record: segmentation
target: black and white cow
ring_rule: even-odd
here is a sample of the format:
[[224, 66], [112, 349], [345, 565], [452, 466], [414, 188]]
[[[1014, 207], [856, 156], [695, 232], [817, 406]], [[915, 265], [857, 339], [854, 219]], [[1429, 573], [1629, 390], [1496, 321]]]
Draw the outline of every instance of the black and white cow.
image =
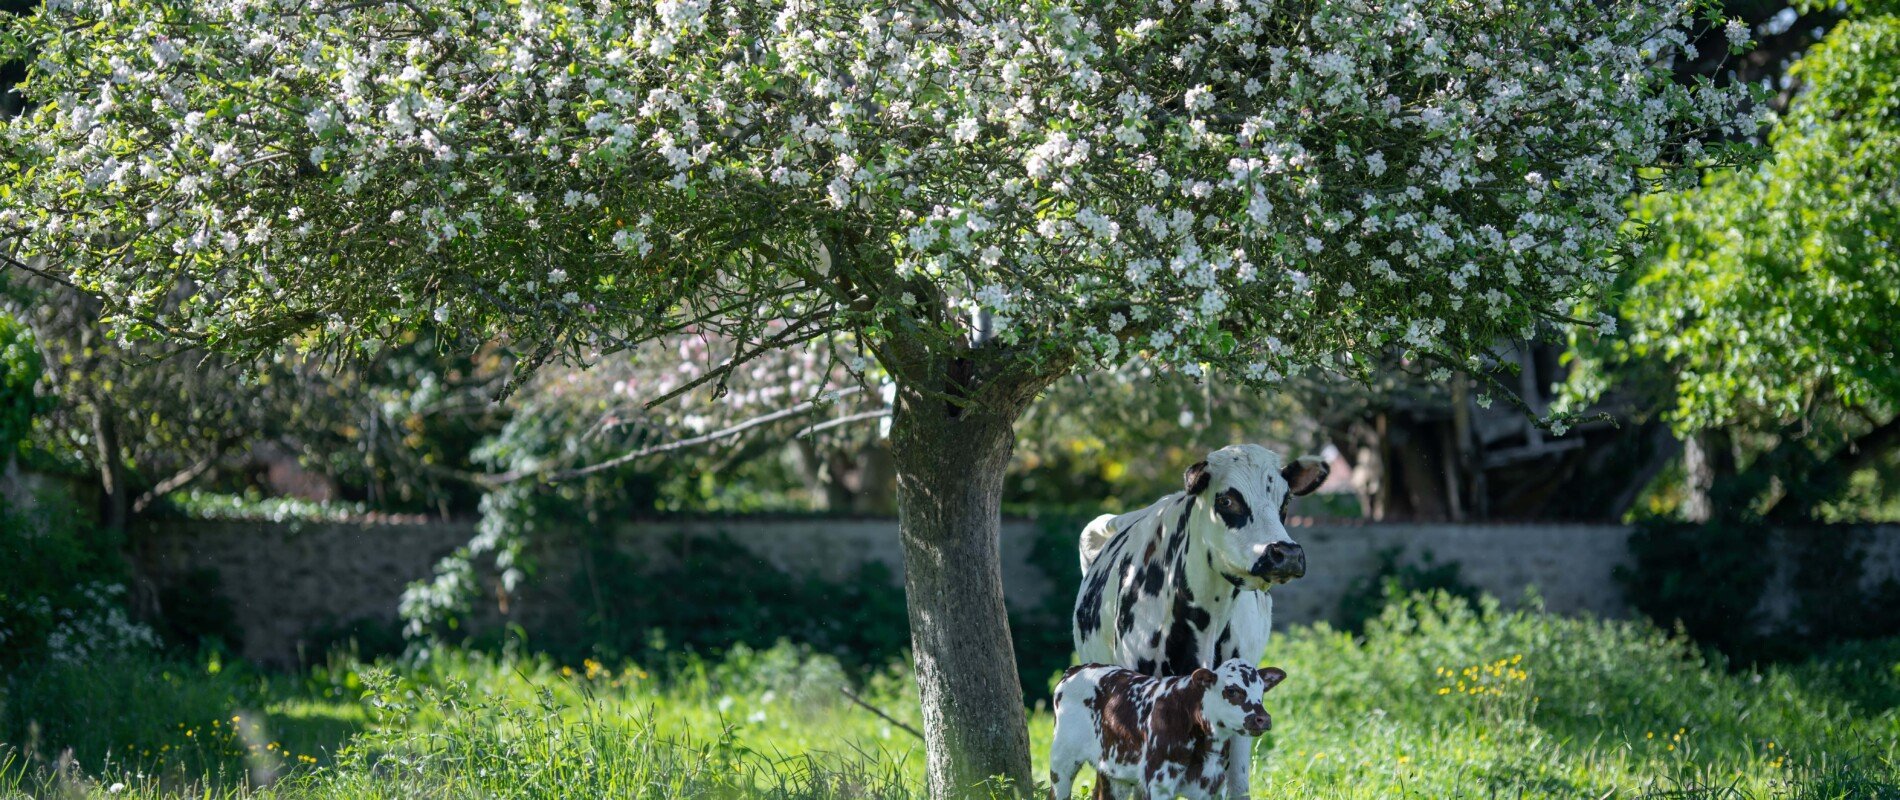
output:
[[[1314, 492], [1329, 475], [1323, 460], [1309, 456], [1286, 464], [1279, 454], [1258, 445], [1236, 445], [1216, 450], [1184, 472], [1185, 489], [1134, 513], [1098, 516], [1081, 535], [1082, 583], [1075, 606], [1073, 637], [1081, 661], [1118, 665], [1158, 677], [1184, 676], [1238, 657], [1256, 665], [1264, 653], [1270, 631], [1272, 602], [1267, 589], [1305, 575], [1305, 555], [1283, 526], [1290, 497]], [[1230, 740], [1225, 759], [1229, 797], [1248, 796], [1249, 739]]]

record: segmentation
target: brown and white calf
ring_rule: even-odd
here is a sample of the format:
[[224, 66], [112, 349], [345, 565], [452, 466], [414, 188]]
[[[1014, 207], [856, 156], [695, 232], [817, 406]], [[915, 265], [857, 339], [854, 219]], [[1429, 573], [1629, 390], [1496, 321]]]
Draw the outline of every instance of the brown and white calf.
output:
[[1286, 678], [1279, 668], [1259, 669], [1237, 658], [1211, 670], [1202, 668], [1182, 677], [1154, 678], [1126, 668], [1090, 663], [1069, 669], [1054, 691], [1056, 727], [1050, 754], [1052, 800], [1069, 800], [1075, 775], [1084, 762], [1097, 770], [1096, 796], [1166, 800], [1183, 795], [1194, 800], [1211, 800], [1223, 794], [1228, 772], [1222, 756], [1229, 740], [1237, 735], [1256, 736], [1271, 728], [1271, 719], [1261, 703], [1263, 694]]

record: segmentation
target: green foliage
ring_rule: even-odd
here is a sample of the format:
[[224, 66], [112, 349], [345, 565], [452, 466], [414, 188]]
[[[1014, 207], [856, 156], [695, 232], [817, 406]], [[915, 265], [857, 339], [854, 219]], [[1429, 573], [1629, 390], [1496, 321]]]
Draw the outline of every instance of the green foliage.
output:
[[[73, 795], [97, 797], [319, 800], [396, 797], [919, 797], [923, 757], [916, 739], [844, 698], [845, 687], [907, 724], [918, 725], [920, 711], [902, 666], [853, 683], [837, 660], [787, 645], [762, 650], [735, 648], [722, 659], [671, 658], [673, 669], [472, 655], [448, 649], [422, 664], [330, 662], [298, 682], [201, 664], [110, 661], [10, 683], [9, 706], [29, 705], [42, 726], [37, 755], [0, 755], [0, 795], [40, 794], [62, 741], [76, 743]], [[1320, 626], [1277, 633], [1269, 659], [1291, 676], [1267, 698], [1275, 728], [1255, 746], [1257, 795], [1356, 800], [1467, 797], [1569, 800], [1578, 797], [1882, 800], [1900, 797], [1900, 639], [1861, 643], [1822, 652], [1810, 660], [1736, 672], [1704, 660], [1695, 646], [1644, 623], [1557, 618], [1533, 611], [1503, 612], [1488, 600], [1473, 605], [1442, 594], [1393, 603], [1358, 636]], [[246, 708], [292, 753], [314, 755], [320, 763], [284, 762], [282, 780], [265, 790], [243, 788], [250, 760], [208, 761], [206, 783], [193, 787], [182, 769], [147, 764], [141, 779], [130, 762], [104, 756], [109, 742], [189, 746], [179, 723], [203, 733]], [[1037, 755], [1045, 755], [1053, 720], [1038, 712], [1030, 725]], [[9, 744], [23, 743], [17, 726], [0, 735]]]
[[1704, 524], [1689, 524], [1660, 520], [1638, 522], [1629, 540], [1633, 566], [1617, 568], [1616, 577], [1633, 606], [1664, 625], [1678, 625], [1691, 637], [1726, 653], [1747, 653], [1763, 633], [1755, 627], [1754, 613], [1773, 570], [1762, 545], [1769, 533], [1765, 525], [1734, 520]]
[[[1900, 635], [1900, 586], [1891, 581], [1870, 590], [1862, 586], [1867, 528], [1847, 525], [1782, 528], [1740, 520], [1722, 520], [1698, 525], [1652, 519], [1638, 524], [1630, 539], [1634, 566], [1617, 569], [1617, 578], [1633, 605], [1661, 625], [1680, 627], [1688, 636], [1741, 662], [1798, 659], [1825, 647], [1849, 641]], [[1759, 616], [1762, 600], [1778, 567], [1786, 567], [1793, 601], [1787, 618], [1769, 624]]]
[[283, 522], [343, 520], [362, 516], [370, 512], [368, 504], [343, 501], [314, 501], [291, 497], [266, 497], [255, 489], [237, 494], [187, 490], [166, 495], [164, 509], [192, 519], [222, 520], [265, 520]]
[[[1755, 169], [1711, 175], [1700, 188], [1644, 199], [1637, 215], [1657, 236], [1648, 258], [1619, 279], [1623, 335], [1579, 344], [1588, 368], [1579, 372], [1579, 384], [1597, 392], [1612, 382], [1657, 381], [1674, 424], [1683, 432], [1730, 425], [1772, 426], [1829, 405], [1863, 409], [1879, 417], [1900, 411], [1900, 353], [1895, 350], [1893, 311], [1900, 302], [1900, 130], [1900, 15], [1871, 14], [1839, 24], [1790, 71], [1801, 87], [1772, 133], [1772, 157]], [[1594, 371], [1596, 367], [1623, 369], [1614, 378]]]
[[1370, 621], [1380, 616], [1387, 606], [1415, 595], [1442, 592], [1475, 604], [1481, 595], [1479, 590], [1463, 580], [1458, 562], [1435, 564], [1431, 551], [1424, 551], [1417, 562], [1403, 559], [1403, 547], [1390, 547], [1376, 553], [1377, 566], [1373, 573], [1354, 580], [1340, 600], [1339, 617], [1342, 629], [1352, 633], [1362, 633]]
[[41, 357], [29, 330], [4, 312], [0, 312], [0, 469], [4, 469], [28, 434], [32, 419], [43, 402], [35, 395], [35, 385], [41, 376]]
[[243, 633], [236, 620], [236, 611], [232, 601], [222, 589], [220, 574], [215, 569], [199, 568], [185, 573], [167, 582], [158, 592], [158, 606], [163, 612], [157, 623], [159, 631], [167, 643], [193, 650], [209, 648], [237, 652], [243, 649]]
[[97, 528], [64, 502], [46, 497], [32, 509], [17, 511], [0, 498], [0, 563], [8, 566], [0, 571], [0, 670], [31, 661], [50, 657], [75, 662], [95, 655], [152, 646], [157, 640], [150, 630], [131, 621], [125, 607], [126, 568], [118, 553], [116, 534]]
[[1051, 586], [1040, 608], [1012, 611], [1010, 626], [1020, 681], [1028, 701], [1033, 705], [1048, 701], [1061, 672], [1073, 663], [1074, 647], [1072, 628], [1072, 615], [1082, 576], [1077, 556], [1077, 539], [1085, 525], [1098, 513], [1081, 509], [1060, 510], [1046, 509], [1035, 514], [1035, 538], [1031, 543], [1027, 563], [1050, 581]]
[[885, 565], [868, 561], [845, 581], [833, 583], [815, 577], [790, 575], [724, 536], [683, 538], [663, 545], [664, 554], [645, 558], [625, 553], [606, 542], [590, 542], [573, 595], [583, 598], [582, 637], [594, 656], [609, 660], [632, 659], [646, 664], [662, 659], [669, 651], [716, 655], [736, 646], [766, 648], [781, 640], [795, 642], [839, 659], [855, 670], [882, 667], [901, 654], [910, 642], [904, 593]]
[[[118, 770], [141, 773], [176, 787], [202, 781], [228, 785], [245, 782], [253, 765], [272, 760], [280, 768], [336, 746], [362, 727], [363, 709], [295, 678], [272, 676], [214, 656], [195, 661], [164, 659], [149, 655], [123, 654], [79, 662], [46, 661], [8, 673], [0, 689], [0, 741], [38, 764], [52, 762], [69, 749], [74, 762], [87, 771]], [[0, 778], [0, 795], [11, 788]]]

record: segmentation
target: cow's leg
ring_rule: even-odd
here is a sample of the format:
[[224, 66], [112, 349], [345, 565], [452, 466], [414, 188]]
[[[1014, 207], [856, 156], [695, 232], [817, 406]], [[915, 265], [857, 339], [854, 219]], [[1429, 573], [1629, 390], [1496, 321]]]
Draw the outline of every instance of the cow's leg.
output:
[[1081, 762], [1072, 762], [1064, 764], [1052, 763], [1050, 776], [1051, 782], [1051, 800], [1071, 800], [1074, 780]]
[[1098, 771], [1094, 784], [1093, 796], [1094, 800], [1115, 800], [1116, 795], [1112, 787], [1114, 781]]
[[[1272, 598], [1269, 592], [1242, 592], [1236, 599], [1230, 624], [1231, 628], [1230, 651], [1216, 653], [1220, 662], [1237, 657], [1257, 666], [1264, 656], [1271, 630]], [[1231, 798], [1249, 798], [1252, 737], [1236, 736], [1228, 740], [1224, 760], [1226, 775], [1226, 797]]]
[[1225, 752], [1226, 782], [1227, 797], [1231, 799], [1250, 798], [1249, 779], [1250, 775], [1252, 738], [1244, 736], [1233, 736], [1227, 743]]

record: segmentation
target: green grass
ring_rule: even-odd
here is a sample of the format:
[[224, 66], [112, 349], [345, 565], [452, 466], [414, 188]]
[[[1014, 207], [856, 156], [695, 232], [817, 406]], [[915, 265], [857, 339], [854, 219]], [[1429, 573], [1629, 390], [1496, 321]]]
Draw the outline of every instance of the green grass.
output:
[[[914, 727], [919, 717], [906, 674], [896, 668], [853, 682], [833, 662], [781, 648], [737, 651], [721, 662], [682, 658], [662, 672], [450, 653], [426, 664], [362, 666], [339, 662], [300, 678], [266, 678], [228, 668], [215, 675], [145, 664], [50, 669], [10, 679], [0, 730], [0, 794], [158, 798], [677, 797], [917, 797], [923, 758], [918, 740], [845, 699], [846, 686]], [[1319, 626], [1276, 636], [1268, 661], [1291, 675], [1270, 697], [1276, 727], [1256, 748], [1255, 796], [1342, 798], [1900, 798], [1900, 640], [1844, 647], [1801, 664], [1732, 673], [1646, 624], [1573, 620], [1440, 600], [1387, 609], [1360, 640]], [[274, 748], [191, 749], [207, 724], [234, 716], [292, 751], [288, 760]], [[1039, 708], [1032, 716], [1032, 738], [1040, 759], [1051, 733], [1049, 715]], [[246, 788], [252, 775], [276, 777], [264, 788]], [[39, 720], [37, 741], [24, 737], [28, 720]], [[172, 744], [163, 761], [142, 754]]]

